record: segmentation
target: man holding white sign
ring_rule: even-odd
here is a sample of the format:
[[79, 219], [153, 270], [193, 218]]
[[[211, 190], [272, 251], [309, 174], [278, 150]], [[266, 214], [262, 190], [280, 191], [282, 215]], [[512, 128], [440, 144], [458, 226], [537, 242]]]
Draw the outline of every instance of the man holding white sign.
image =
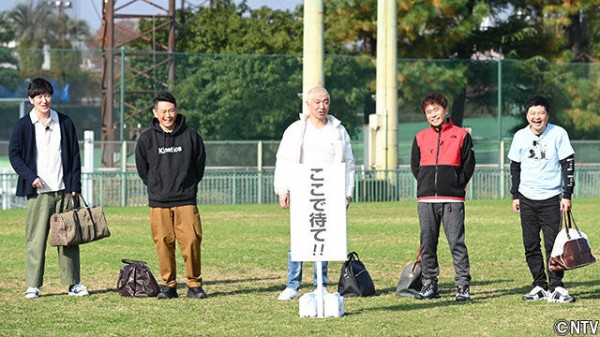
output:
[[[320, 259], [329, 256], [330, 250], [323, 242], [333, 242], [326, 239], [340, 227], [333, 224], [344, 222], [343, 231], [345, 235], [345, 213], [341, 217], [334, 212], [326, 213], [325, 208], [336, 209], [333, 194], [323, 192], [344, 188], [343, 192], [346, 198], [346, 208], [349, 204], [354, 186], [354, 163], [349, 134], [339, 120], [328, 114], [330, 105], [330, 96], [327, 90], [321, 87], [313, 87], [306, 94], [306, 105], [309, 112], [300, 114], [300, 119], [289, 126], [284, 133], [277, 154], [274, 183], [275, 192], [279, 195], [279, 204], [283, 209], [287, 209], [290, 201], [290, 190], [294, 183], [298, 183], [302, 170], [307, 173], [306, 177], [312, 181], [304, 190], [310, 195], [297, 199], [300, 207], [301, 199], [315, 209], [306, 221], [314, 242], [309, 242], [308, 248], [314, 253], [314, 258], [306, 258], [302, 252], [295, 252], [293, 258], [291, 249], [288, 253], [288, 268], [286, 288], [279, 296], [278, 300], [290, 300], [297, 297], [302, 278], [302, 260], [322, 261], [323, 276], [322, 280], [323, 286], [327, 286], [327, 262]], [[343, 164], [344, 174], [343, 185], [335, 180], [336, 164]], [[343, 250], [345, 255], [345, 239], [342, 249], [334, 249], [330, 252]], [[317, 287], [316, 267], [313, 285]], [[327, 219], [324, 214], [331, 215], [332, 219]], [[321, 197], [328, 194], [327, 199]], [[292, 222], [293, 228], [298, 227]], [[292, 235], [297, 231], [293, 230]]]

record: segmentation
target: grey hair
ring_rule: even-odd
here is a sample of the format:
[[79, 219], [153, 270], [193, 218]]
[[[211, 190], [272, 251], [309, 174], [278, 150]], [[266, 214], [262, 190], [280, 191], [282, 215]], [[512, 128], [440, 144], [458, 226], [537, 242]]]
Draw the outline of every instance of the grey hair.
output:
[[331, 100], [330, 97], [330, 95], [327, 89], [323, 88], [325, 87], [316, 86], [309, 89], [308, 90], [306, 96], [306, 100], [307, 104], [309, 102], [309, 98], [313, 92], [323, 92], [327, 94], [327, 97], [329, 101]]

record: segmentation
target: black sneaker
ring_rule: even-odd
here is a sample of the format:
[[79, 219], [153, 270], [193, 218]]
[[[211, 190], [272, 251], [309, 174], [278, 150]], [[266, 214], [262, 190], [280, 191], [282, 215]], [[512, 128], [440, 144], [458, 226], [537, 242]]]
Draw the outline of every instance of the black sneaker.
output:
[[440, 296], [436, 283], [433, 282], [423, 286], [420, 291], [415, 297], [415, 298], [420, 300], [425, 299], [439, 298]]
[[157, 299], [169, 299], [178, 298], [178, 296], [177, 289], [175, 288], [170, 287], [162, 285], [161, 287], [160, 285], [161, 290], [159, 294], [157, 295]]
[[187, 298], [192, 298], [203, 299], [208, 297], [208, 296], [201, 286], [197, 287], [188, 287]]
[[458, 286], [457, 288], [457, 292], [455, 298], [456, 301], [469, 301], [470, 299], [470, 295], [469, 286], [467, 285], [463, 286]]

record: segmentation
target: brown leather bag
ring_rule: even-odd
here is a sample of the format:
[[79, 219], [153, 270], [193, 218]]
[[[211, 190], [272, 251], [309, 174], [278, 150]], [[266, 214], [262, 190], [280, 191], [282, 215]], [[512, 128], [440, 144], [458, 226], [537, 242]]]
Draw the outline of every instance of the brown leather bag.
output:
[[[52, 215], [50, 221], [50, 234], [51, 238], [50, 243], [53, 246], [66, 246], [77, 245], [99, 240], [111, 235], [107, 225], [105, 214], [100, 206], [90, 208], [82, 196], [73, 198], [73, 206], [72, 210]], [[80, 198], [86, 207], [80, 207]]]
[[[561, 220], [561, 225], [562, 229], [556, 237], [549, 263], [549, 267], [550, 271], [554, 272], [578, 268], [586, 266], [596, 262], [596, 258], [592, 254], [588, 239], [584, 233], [580, 231], [572, 215], [571, 211], [567, 211], [562, 213]], [[572, 222], [576, 229], [572, 229]]]
[[159, 286], [151, 271], [144, 261], [123, 259], [122, 262], [127, 264], [121, 268], [117, 285], [117, 289], [120, 296], [127, 297], [156, 297], [160, 291]]

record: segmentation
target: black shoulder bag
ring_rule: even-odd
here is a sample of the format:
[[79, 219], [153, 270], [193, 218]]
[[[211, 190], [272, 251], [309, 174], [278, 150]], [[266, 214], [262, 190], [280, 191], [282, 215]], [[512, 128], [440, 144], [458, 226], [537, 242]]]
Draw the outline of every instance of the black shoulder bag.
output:
[[348, 255], [348, 259], [344, 263], [341, 270], [341, 273], [338, 285], [338, 293], [342, 296], [346, 297], [359, 296], [369, 296], [375, 294], [375, 288], [372, 280], [364, 265], [360, 260], [358, 255], [356, 252], [352, 252]]

